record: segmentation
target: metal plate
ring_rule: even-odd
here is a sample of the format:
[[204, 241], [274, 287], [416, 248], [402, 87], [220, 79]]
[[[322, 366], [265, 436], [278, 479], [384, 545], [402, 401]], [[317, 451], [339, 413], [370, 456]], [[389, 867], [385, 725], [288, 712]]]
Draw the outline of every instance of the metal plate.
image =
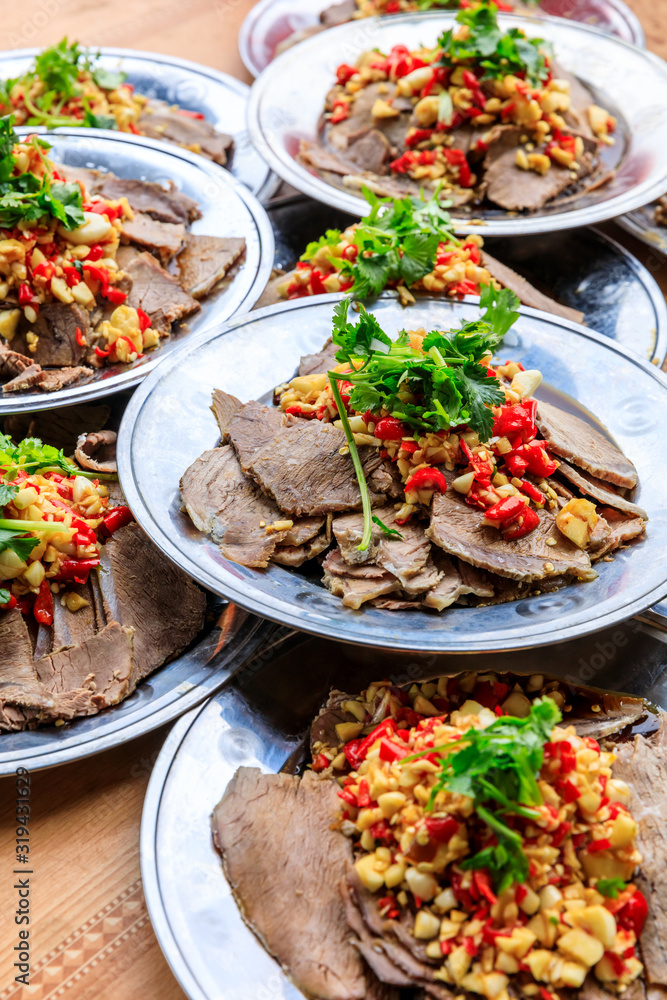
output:
[[[491, 254], [513, 268], [539, 289], [563, 304], [584, 312], [584, 324], [613, 339], [648, 359], [662, 361], [667, 353], [667, 302], [653, 275], [628, 250], [598, 229], [584, 229], [516, 238], [489, 237], [484, 244]], [[292, 269], [307, 244], [331, 228], [344, 229], [354, 221], [354, 217], [302, 196], [267, 207], [274, 230], [276, 242], [275, 266], [287, 271]]]
[[[102, 130], [59, 129], [47, 134], [53, 160], [75, 166], [109, 170], [122, 177], [161, 182], [172, 180], [179, 189], [197, 201], [203, 217], [190, 226], [193, 233], [220, 236], [243, 236], [246, 240], [246, 254], [243, 262], [203, 301], [201, 310], [179, 328], [157, 348], [130, 365], [117, 364], [103, 367], [94, 381], [55, 392], [0, 395], [0, 415], [41, 410], [98, 399], [138, 383], [168, 354], [193, 333], [223, 322], [235, 313], [252, 308], [270, 276], [274, 251], [273, 232], [266, 212], [255, 197], [226, 171], [187, 151], [148, 139]], [[21, 128], [18, 133], [44, 133], [45, 129]]]
[[[340, 297], [328, 295], [263, 309], [189, 341], [187, 348], [165, 359], [128, 403], [119, 434], [119, 473], [123, 491], [139, 523], [163, 552], [204, 586], [263, 616], [309, 632], [360, 644], [395, 649], [458, 652], [538, 646], [590, 633], [636, 614], [667, 595], [667, 578], [662, 557], [667, 539], [663, 416], [667, 402], [667, 378], [642, 359], [599, 334], [525, 307], [502, 347], [503, 354], [544, 372], [545, 382], [540, 391], [585, 414], [593, 413], [638, 468], [642, 502], [652, 519], [643, 541], [618, 553], [613, 562], [597, 565], [601, 576], [594, 582], [490, 608], [451, 608], [439, 615], [347, 609], [311, 576], [271, 564], [266, 570], [250, 569], [225, 560], [216, 545], [196, 530], [180, 508], [179, 480], [187, 468], [204, 450], [215, 447], [220, 435], [209, 406], [213, 387], [225, 389], [243, 400], [258, 398], [295, 373], [301, 355], [319, 350], [331, 331], [331, 307]], [[450, 302], [425, 298], [406, 313], [392, 295], [382, 295], [371, 308], [390, 336], [406, 326], [444, 329], [479, 316], [478, 301]]]
[[[242, 920], [222, 870], [220, 858], [212, 845], [210, 815], [238, 766], [258, 766], [267, 772], [281, 769], [333, 685], [355, 694], [381, 675], [398, 684], [468, 669], [553, 674], [573, 683], [615, 687], [648, 697], [656, 704], [667, 706], [664, 672], [667, 661], [665, 638], [634, 621], [592, 639], [570, 643], [536, 654], [523, 652], [486, 657], [418, 657], [395, 654], [378, 669], [377, 657], [368, 651], [303, 637], [276, 646], [273, 658], [250, 667], [211, 701], [179, 721], [169, 735], [155, 764], [145, 799], [141, 832], [142, 883], [153, 928], [170, 967], [190, 1000], [239, 1000], [249, 998], [296, 1000], [301, 996]], [[280, 698], [272, 701], [266, 693], [280, 691]]]
[[618, 218], [616, 222], [628, 232], [652, 248], [667, 254], [667, 227], [656, 224], [654, 216], [656, 205], [655, 201], [636, 210]]
[[202, 634], [191, 649], [144, 680], [129, 698], [95, 716], [73, 720], [63, 726], [48, 725], [31, 731], [0, 734], [0, 776], [13, 773], [19, 764], [34, 771], [84, 758], [139, 737], [180, 716], [214, 694], [245, 661], [259, 650], [270, 648], [275, 627], [211, 596], [207, 613], [207, 622]]
[[[337, 0], [261, 0], [250, 9], [243, 22], [239, 33], [238, 48], [245, 67], [256, 78], [276, 56], [276, 48], [292, 35], [320, 25], [320, 14]], [[543, 14], [562, 17], [592, 25], [608, 33], [641, 47], [645, 47], [645, 36], [639, 20], [631, 9], [621, 0], [542, 0], [535, 9]], [[533, 13], [524, 9], [522, 13]]]
[[[127, 81], [141, 94], [203, 114], [216, 129], [234, 137], [234, 149], [229, 167], [234, 176], [248, 187], [258, 198], [268, 198], [277, 186], [278, 180], [252, 145], [246, 129], [246, 109], [250, 88], [244, 83], [229, 75], [195, 62], [170, 56], [128, 49], [103, 46], [95, 50], [101, 52], [100, 65], [113, 70], [120, 68], [127, 74]], [[25, 48], [0, 52], [0, 79], [14, 78], [26, 72], [42, 48]], [[169, 144], [171, 149], [180, 147]]]
[[[540, 36], [552, 42], [558, 63], [592, 87], [600, 103], [619, 119], [618, 138], [606, 166], [616, 171], [611, 182], [574, 200], [554, 203], [532, 213], [512, 213], [496, 208], [474, 209], [476, 219], [483, 220], [483, 227], [453, 209], [458, 231], [497, 235], [522, 235], [591, 224], [628, 212], [662, 194], [665, 183], [664, 150], [667, 146], [667, 65], [656, 56], [591, 27], [561, 18], [502, 15], [498, 18], [502, 28], [521, 27], [530, 37]], [[413, 50], [421, 44], [434, 44], [439, 34], [456, 23], [452, 12], [427, 13], [366, 19], [333, 28], [303, 42], [271, 63], [252, 87], [248, 111], [248, 126], [254, 145], [281, 177], [306, 194], [358, 216], [367, 210], [366, 202], [350, 190], [334, 187], [297, 161], [300, 139], [316, 141], [325, 97], [335, 79], [335, 69], [342, 62], [353, 62], [361, 52], [375, 47], [385, 52], [398, 42]]]

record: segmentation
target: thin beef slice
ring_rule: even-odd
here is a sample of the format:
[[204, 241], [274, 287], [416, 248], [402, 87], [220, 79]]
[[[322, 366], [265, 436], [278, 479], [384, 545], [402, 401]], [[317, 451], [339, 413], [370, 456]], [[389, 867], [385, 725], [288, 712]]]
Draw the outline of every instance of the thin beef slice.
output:
[[632, 462], [610, 441], [602, 433], [580, 418], [540, 399], [537, 409], [536, 425], [553, 453], [570, 461], [584, 469], [595, 477], [612, 483], [617, 486], [630, 489], [636, 486], [638, 481], [637, 472]]
[[144, 213], [136, 212], [132, 220], [124, 220], [122, 225], [121, 238], [123, 242], [136, 244], [151, 251], [155, 251], [164, 265], [168, 263], [180, 250], [184, 243], [186, 234], [185, 224], [181, 223], [169, 223], [161, 222]]
[[146, 252], [138, 252], [134, 247], [120, 247], [116, 258], [120, 268], [128, 274], [132, 280], [132, 287], [126, 303], [134, 308], [140, 308], [150, 316], [152, 328], [162, 337], [170, 335], [172, 323], [184, 319], [201, 309], [200, 303], [186, 292], [175, 278], [162, 268], [152, 255]]
[[33, 362], [44, 367], [77, 366], [84, 355], [87, 347], [77, 342], [77, 329], [86, 341], [90, 328], [90, 313], [75, 303], [67, 304], [60, 302], [53, 302], [41, 306], [36, 322], [30, 325], [30, 329], [38, 338], [34, 352], [29, 352]]
[[288, 774], [264, 774], [255, 768], [241, 768], [235, 773], [212, 817], [214, 843], [221, 854], [225, 874], [246, 922], [271, 954], [276, 958], [304, 994], [323, 1000], [360, 1000], [369, 995], [363, 961], [350, 941], [344, 907], [336, 886], [352, 859], [351, 842], [331, 827], [340, 814], [336, 785], [307, 772], [302, 779]]
[[186, 235], [185, 246], [177, 258], [178, 276], [180, 284], [189, 294], [198, 299], [205, 297], [226, 274], [245, 251], [246, 243], [244, 238], [207, 236], [190, 233]]
[[231, 154], [234, 140], [231, 135], [217, 131], [213, 125], [204, 119], [192, 118], [187, 112], [169, 105], [161, 101], [151, 100], [146, 105], [137, 124], [142, 133], [148, 137], [173, 142], [205, 157], [222, 166], [226, 164]]
[[196, 202], [180, 192], [172, 182], [168, 189], [157, 183], [134, 179], [120, 178], [112, 174], [106, 174], [93, 181], [94, 192], [110, 200], [126, 198], [134, 212], [144, 213], [159, 221], [174, 224], [182, 223], [187, 224], [201, 217], [201, 213]]
[[78, 437], [75, 452], [75, 459], [82, 468], [103, 473], [113, 473], [117, 471], [116, 450], [117, 435], [115, 431], [109, 430], [101, 430], [87, 434], [82, 434]]

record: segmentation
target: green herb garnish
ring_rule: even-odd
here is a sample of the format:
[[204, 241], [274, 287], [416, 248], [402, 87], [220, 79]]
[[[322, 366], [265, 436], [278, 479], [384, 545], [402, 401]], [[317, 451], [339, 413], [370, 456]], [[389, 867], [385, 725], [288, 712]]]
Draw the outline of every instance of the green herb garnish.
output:
[[[52, 446], [43, 444], [38, 438], [26, 438], [15, 446], [7, 435], [0, 434], [0, 470], [6, 470], [0, 483], [11, 484], [10, 489], [14, 488], [13, 481], [21, 469], [29, 475], [49, 471], [59, 471], [69, 476], [81, 476], [92, 479], [116, 479], [115, 475], [86, 470], [80, 468], [64, 456], [64, 452]], [[5, 487], [0, 484], [0, 490]], [[0, 493], [0, 507], [2, 502]]]
[[503, 33], [497, 20], [497, 6], [493, 3], [481, 3], [478, 7], [461, 10], [456, 18], [458, 23], [467, 27], [468, 33], [465, 39], [456, 39], [453, 28], [442, 34], [438, 43], [442, 52], [441, 63], [449, 67], [471, 60], [485, 70], [483, 79], [504, 77], [509, 74], [524, 72], [528, 80], [534, 83], [545, 81], [549, 73], [545, 51], [550, 51], [550, 46], [542, 39], [529, 39], [520, 28], [512, 28]]
[[[27, 536], [21, 531], [6, 529], [0, 526], [0, 554], [7, 550], [14, 551], [20, 559], [25, 562], [28, 558], [33, 548], [39, 544], [39, 539], [32, 536]], [[0, 525], [5, 525], [11, 522], [2, 520]], [[36, 523], [31, 530], [35, 530]]]
[[12, 596], [10, 591], [4, 588], [0, 588], [0, 606], [4, 606], [10, 602]]
[[[553, 728], [563, 719], [553, 699], [546, 697], [534, 700], [528, 717], [502, 716], [485, 729], [470, 729], [460, 741], [423, 752], [442, 754], [442, 770], [434, 787], [427, 808], [432, 809], [438, 793], [443, 790], [471, 797], [477, 815], [495, 836], [496, 842], [459, 864], [462, 869], [488, 869], [499, 894], [514, 883], [524, 883], [529, 875], [529, 862], [523, 850], [523, 836], [506, 822], [505, 817], [515, 815], [530, 819], [537, 818], [542, 799], [537, 780], [543, 763], [543, 745], [550, 740]], [[416, 759], [421, 755], [405, 758], [405, 762]]]
[[[380, 198], [364, 187], [361, 192], [371, 207], [370, 213], [362, 218], [354, 233], [353, 242], [359, 252], [354, 261], [331, 258], [346, 280], [353, 280], [352, 295], [361, 299], [379, 294], [391, 281], [403, 282], [409, 287], [431, 272], [435, 264], [437, 248], [440, 242], [461, 243], [454, 235], [450, 217], [438, 200], [438, 190], [429, 200], [422, 197]], [[321, 239], [308, 245], [300, 260], [309, 262], [320, 249], [339, 243], [343, 233], [339, 230], [328, 230]]]
[[613, 899], [617, 899], [620, 892], [626, 888], [627, 883], [622, 878], [610, 878], [608, 879], [599, 879], [595, 886], [597, 891], [604, 896]]
[[394, 537], [402, 540], [404, 538], [403, 534], [396, 529], [389, 528], [377, 515], [373, 515], [372, 522], [376, 524], [387, 537], [392, 538]]
[[38, 151], [46, 170], [40, 179], [33, 173], [26, 172], [15, 176], [16, 158], [13, 151], [15, 143], [22, 141], [13, 129], [13, 116], [0, 117], [0, 227], [11, 229], [20, 221], [37, 222], [45, 216], [56, 218], [66, 229], [71, 230], [83, 224], [82, 194], [80, 185], [53, 180], [51, 165], [44, 154], [51, 147], [43, 140], [34, 135], [29, 141]]

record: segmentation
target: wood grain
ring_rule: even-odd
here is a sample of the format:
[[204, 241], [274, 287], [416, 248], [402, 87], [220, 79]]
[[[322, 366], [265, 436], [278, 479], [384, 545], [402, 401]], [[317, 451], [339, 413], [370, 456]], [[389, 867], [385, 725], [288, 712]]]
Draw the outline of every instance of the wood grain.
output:
[[[33, 976], [28, 990], [13, 983], [13, 948], [17, 940], [13, 917], [17, 899], [13, 886], [14, 779], [0, 780], [0, 1000], [137, 1000], [183, 1000], [184, 996], [165, 962], [151, 928], [141, 890], [139, 855], [139, 831], [142, 805], [150, 771], [167, 731], [163, 729], [134, 743], [80, 763], [34, 775], [32, 793], [32, 922]], [[236, 49], [237, 31], [252, 2], [248, 0], [95, 0], [32, 0], [27, 3], [0, 0], [0, 22], [3, 28], [2, 45], [6, 48], [48, 45], [66, 35], [92, 45], [111, 45], [150, 50], [199, 61], [250, 82]], [[667, 58], [667, 4], [662, 0], [630, 0], [646, 31], [649, 48]], [[665, 258], [612, 227], [610, 231], [637, 255], [667, 293], [667, 265]]]

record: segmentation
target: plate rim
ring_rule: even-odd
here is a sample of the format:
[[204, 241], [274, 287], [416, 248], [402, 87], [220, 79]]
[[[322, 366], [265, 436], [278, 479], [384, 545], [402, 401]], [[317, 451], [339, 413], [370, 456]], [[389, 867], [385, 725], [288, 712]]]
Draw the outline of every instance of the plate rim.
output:
[[[285, 182], [318, 201], [360, 217], [366, 210], [366, 201], [332, 186], [297, 162], [295, 158], [276, 150], [270, 136], [266, 137], [260, 105], [267, 91], [274, 83], [273, 77], [290, 62], [295, 71], [298, 63], [293, 50], [287, 50], [274, 59], [257, 77], [251, 87], [247, 110], [247, 126], [252, 143], [274, 172]], [[456, 233], [507, 236], [518, 236], [569, 229], [608, 221], [653, 201], [665, 187], [664, 175], [646, 183], [638, 194], [637, 186], [604, 202], [547, 216], [520, 216], [486, 220], [480, 225], [451, 216]], [[638, 55], [664, 77], [667, 94], [667, 63], [654, 53], [587, 24], [549, 15], [532, 16], [504, 13], [499, 15], [499, 20], [508, 22], [513, 26], [537, 28], [541, 25], [555, 25], [566, 31], [591, 35], [600, 42], [625, 48]], [[424, 21], [442, 19], [445, 25], [455, 21], [455, 12], [441, 11], [421, 12], [363, 19], [368, 23], [400, 25], [419, 19]], [[299, 43], [295, 50], [315, 49], [335, 32], [341, 35], [354, 29], [357, 22], [352, 21], [335, 27]]]
[[[200, 708], [218, 693], [229, 682], [248, 659], [257, 653], [261, 644], [275, 633], [274, 623], [244, 612], [244, 617], [233, 635], [226, 655], [220, 664], [212, 667], [208, 683], [200, 682], [151, 713], [146, 705], [140, 716], [132, 721], [131, 716], [123, 725], [123, 718], [114, 715], [115, 708], [124, 705], [123, 701], [100, 712], [96, 716], [82, 717], [80, 721], [90, 718], [108, 721], [108, 726], [103, 724], [99, 735], [89, 734], [85, 741], [60, 748], [50, 748], [45, 744], [42, 750], [39, 745], [16, 752], [3, 751], [3, 734], [0, 734], [0, 777], [12, 774], [17, 766], [24, 766], [35, 772], [89, 758], [107, 750], [130, 742], [191, 711]], [[136, 691], [155, 674], [180, 662], [187, 652], [164, 664], [140, 682]], [[32, 731], [47, 737], [55, 727], [47, 725]], [[72, 719], [70, 732], [75, 736], [77, 719]], [[203, 642], [209, 633], [205, 633], [190, 651]]]
[[[253, 30], [261, 18], [274, 4], [277, 0], [258, 0], [250, 9], [242, 21], [238, 37], [238, 49], [243, 63], [248, 72], [256, 79], [264, 70], [253, 60], [250, 40]], [[639, 48], [646, 48], [646, 36], [642, 25], [637, 15], [624, 0], [605, 0], [614, 11], [623, 17], [634, 37], [632, 43]], [[320, 4], [319, 11], [323, 11], [326, 5], [324, 0], [319, 0]], [[393, 17], [397, 15], [378, 15], [382, 17]], [[614, 34], [598, 28], [606, 34]], [[546, 17], [557, 17], [554, 15], [542, 15]]]
[[[134, 394], [125, 411], [119, 432], [118, 473], [124, 494], [139, 524], [165, 556], [194, 578], [201, 585], [253, 613], [307, 633], [376, 649], [396, 649], [399, 641], [398, 635], [389, 642], [388, 627], [381, 636], [369, 630], [354, 635], [326, 632], [309, 618], [302, 620], [297, 607], [277, 596], [273, 600], [244, 581], [239, 583], [231, 574], [223, 589], [220, 579], [181, 551], [172, 541], [169, 533], [154, 518], [134, 478], [134, 430], [136, 423], [159, 380], [177, 367], [186, 356], [182, 346], [164, 359], [159, 375], [152, 372], [151, 381], [145, 381]], [[520, 641], [508, 637], [490, 641], [484, 633], [466, 633], [465, 638], [447, 642], [448, 631], [443, 627], [436, 642], [411, 637], [408, 645], [401, 647], [414, 652], [473, 653], [539, 647], [594, 633], [646, 610], [667, 597], [667, 576], [649, 592], [651, 596], [635, 598], [630, 604], [597, 618], [590, 617], [584, 625], [564, 625], [544, 636], [536, 628], [530, 636], [523, 635]], [[520, 314], [563, 327], [621, 355], [667, 390], [667, 374], [629, 349], [601, 334], [568, 320], [522, 305], [519, 309]], [[332, 305], [340, 300], [340, 294], [293, 300], [235, 317], [220, 328], [204, 331], [190, 342], [188, 353], [194, 353], [208, 341], [223, 336], [248, 322], [256, 323], [266, 317], [283, 314], [314, 305]], [[469, 304], [478, 303], [476, 298], [466, 296], [462, 302]], [[375, 302], [389, 298], [384, 292]], [[423, 297], [429, 301], [440, 301], [431, 297]]]
[[613, 220], [627, 232], [648, 247], [664, 256], [667, 256], [667, 227], [661, 227], [665, 229], [665, 235], [662, 239], [662, 245], [651, 239], [649, 235], [651, 230], [640, 224], [635, 217], [636, 209]]
[[[224, 323], [234, 316], [250, 311], [261, 295], [270, 277], [275, 250], [275, 240], [272, 225], [265, 208], [254, 194], [240, 181], [229, 172], [184, 149], [159, 141], [105, 129], [63, 128], [49, 130], [43, 127], [20, 126], [16, 130], [19, 135], [35, 134], [77, 139], [95, 139], [155, 150], [160, 154], [180, 159], [201, 171], [212, 181], [222, 188], [226, 187], [240, 198], [251, 216], [255, 225], [260, 244], [260, 251], [258, 267], [243, 300], [233, 312], [221, 320], [212, 316], [199, 333], [209, 329], [213, 324]], [[140, 384], [164, 357], [159, 350], [146, 363], [105, 379], [40, 395], [20, 394], [15, 397], [0, 395], [0, 416], [56, 409], [69, 405], [93, 401], [104, 398]], [[183, 343], [191, 339], [189, 334]]]

